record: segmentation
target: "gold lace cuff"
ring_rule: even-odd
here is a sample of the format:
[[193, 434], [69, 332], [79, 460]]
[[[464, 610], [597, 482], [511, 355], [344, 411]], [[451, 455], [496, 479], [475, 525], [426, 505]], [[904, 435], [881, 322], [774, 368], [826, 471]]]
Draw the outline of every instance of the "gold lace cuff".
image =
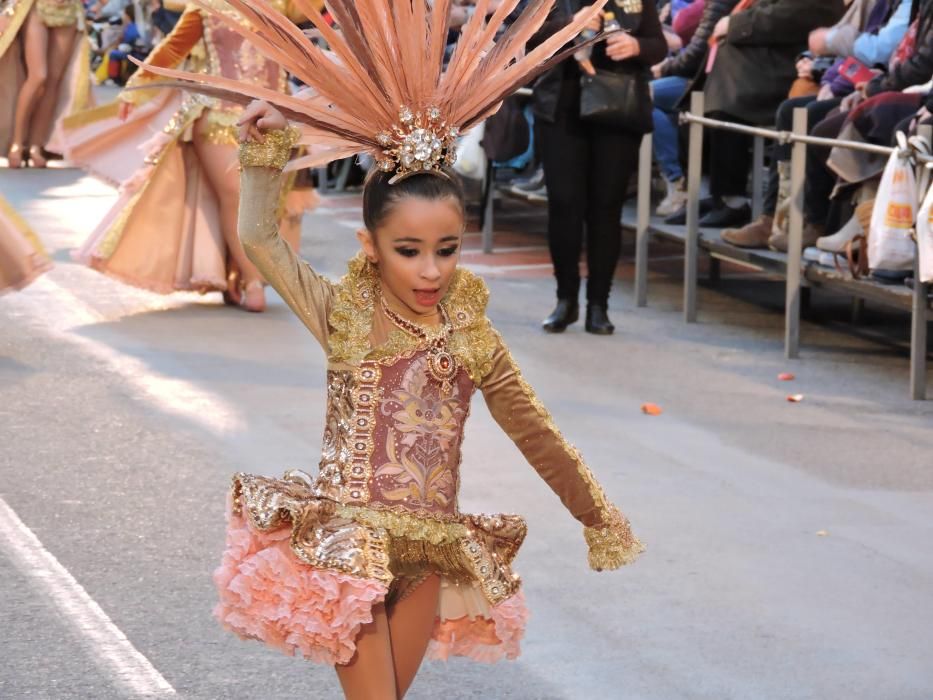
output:
[[644, 551], [645, 546], [632, 534], [629, 521], [616, 510], [610, 523], [604, 526], [584, 527], [584, 536], [589, 547], [588, 561], [591, 568], [597, 571], [616, 569], [624, 565], [631, 563]]
[[298, 130], [290, 127], [285, 129], [278, 129], [264, 132], [264, 142], [250, 141], [240, 143], [239, 158], [241, 167], [264, 167], [281, 171], [287, 163], [292, 149], [298, 139]]

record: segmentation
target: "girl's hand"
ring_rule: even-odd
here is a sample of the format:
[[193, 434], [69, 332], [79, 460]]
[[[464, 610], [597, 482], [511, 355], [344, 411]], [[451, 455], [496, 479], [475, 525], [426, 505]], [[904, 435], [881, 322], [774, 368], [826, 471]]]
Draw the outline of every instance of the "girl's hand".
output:
[[288, 126], [288, 122], [279, 110], [263, 100], [254, 100], [244, 111], [237, 123], [239, 127], [238, 136], [240, 142], [246, 142], [252, 140], [262, 143], [265, 139], [261, 130], [270, 130], [283, 129]]
[[626, 33], [620, 32], [609, 36], [606, 42], [606, 53], [609, 58], [615, 61], [620, 61], [632, 58], [640, 54], [640, 44], [637, 39]]

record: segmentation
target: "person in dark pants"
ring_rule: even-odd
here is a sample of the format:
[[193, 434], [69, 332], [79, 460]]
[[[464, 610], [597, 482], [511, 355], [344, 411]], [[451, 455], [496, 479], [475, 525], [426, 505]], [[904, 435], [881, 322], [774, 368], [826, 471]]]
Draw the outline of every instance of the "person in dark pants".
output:
[[[586, 332], [607, 335], [615, 330], [607, 314], [609, 294], [621, 247], [620, 217], [628, 181], [637, 166], [641, 134], [584, 122], [579, 119], [581, 67], [577, 62], [569, 59], [542, 77], [534, 89], [535, 138], [542, 160], [548, 197], [548, 241], [557, 284], [557, 306], [542, 325], [547, 332], [562, 332], [579, 317], [578, 298], [581, 280], [579, 262], [585, 234], [588, 266]], [[606, 6], [629, 33], [618, 33], [593, 48], [591, 59], [594, 68], [615, 71], [647, 70], [665, 57], [667, 49], [654, 2], [650, 0], [615, 0]], [[580, 0], [561, 0], [548, 23], [562, 26], [586, 5]]]
[[[807, 47], [808, 34], [812, 29], [831, 26], [843, 15], [843, 0], [756, 0], [750, 3], [740, 3], [732, 15], [722, 18], [711, 35], [718, 43], [716, 55], [704, 87], [706, 116], [744, 124], [770, 126], [777, 108], [786, 97], [797, 74], [794, 58]], [[744, 225], [750, 220], [750, 208], [747, 201], [747, 182], [750, 169], [751, 136], [725, 130], [710, 130], [710, 189], [714, 202], [713, 208], [701, 218], [700, 225], [719, 228]]]

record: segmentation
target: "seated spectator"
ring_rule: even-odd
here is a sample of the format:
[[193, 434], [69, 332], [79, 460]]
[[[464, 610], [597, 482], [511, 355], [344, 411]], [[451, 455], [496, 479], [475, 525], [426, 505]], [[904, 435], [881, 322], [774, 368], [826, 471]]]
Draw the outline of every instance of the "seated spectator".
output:
[[706, 0], [695, 0], [692, 3], [684, 7], [674, 15], [671, 23], [671, 27], [675, 34], [680, 38], [682, 46], [688, 45], [699, 27], [705, 8]]
[[[780, 190], [788, 188], [791, 145], [777, 145], [773, 150], [762, 214], [756, 220], [741, 228], [723, 230], [722, 238], [733, 245], [749, 248], [771, 247], [777, 250], [786, 250], [786, 226], [781, 215], [775, 225]], [[912, 0], [876, 0], [866, 19], [865, 30], [851, 43], [852, 57], [865, 67], [887, 63], [907, 31]], [[792, 129], [794, 108], [805, 107], [808, 113], [808, 124], [811, 128], [827, 116], [841, 104], [842, 98], [855, 87], [838, 69], [850, 57], [842, 56], [835, 62], [836, 72], [831, 69], [823, 77], [819, 94], [792, 98], [784, 101], [778, 108], [775, 115], [776, 129], [788, 131]], [[838, 26], [827, 29], [821, 28], [811, 33], [810, 49], [825, 50], [830, 43], [839, 48], [846, 48], [832, 39]], [[798, 76], [803, 77], [812, 76], [813, 59], [803, 58], [797, 62]], [[818, 228], [807, 228], [804, 237], [805, 245], [812, 245], [824, 232]], [[814, 41], [812, 35], [817, 35], [818, 40]]]
[[160, 0], [155, 0], [152, 4], [152, 8], [151, 21], [154, 35], [150, 38], [153, 44], [170, 33], [180, 18], [181, 14], [184, 10], [184, 3], [175, 2]]
[[[867, 136], [869, 141], [891, 146], [897, 127], [909, 124], [924, 104], [925, 92], [903, 92], [909, 88], [924, 85], [933, 78], [933, 0], [913, 0], [911, 12], [912, 18], [911, 27], [892, 58], [891, 69], [863, 85], [842, 101], [838, 112], [834, 112], [810, 129], [813, 135], [826, 138], [838, 138], [842, 130], [850, 123], [870, 124]], [[839, 217], [829, 218], [833, 210], [830, 198], [837, 185], [837, 174], [827, 166], [830, 149], [811, 146], [808, 151], [804, 199], [805, 230], [824, 232], [828, 224], [837, 224]]]
[[677, 112], [690, 80], [699, 71], [709, 50], [709, 40], [716, 23], [730, 12], [739, 0], [701, 0], [681, 12], [680, 17], [694, 6], [703, 4], [702, 17], [689, 43], [683, 50], [654, 66], [652, 72], [656, 79], [652, 81], [654, 127], [653, 144], [653, 153], [667, 184], [667, 195], [658, 206], [656, 213], [660, 216], [669, 216], [682, 212], [686, 203], [686, 183], [680, 159], [677, 123]]
[[[97, 52], [104, 56], [104, 61], [98, 69], [98, 78], [102, 75], [111, 80], [118, 85], [124, 85], [135, 66], [126, 60], [128, 56], [136, 53], [134, 48], [141, 38], [135, 19], [135, 6], [127, 5], [122, 12], [120, 33]], [[145, 58], [145, 55], [136, 57]]]
[[[818, 27], [831, 25], [843, 16], [843, 0], [825, 0], [815, 3], [808, 0], [741, 0], [731, 14], [719, 20], [714, 28], [712, 38], [717, 42], [708, 63], [712, 63], [705, 86], [707, 114], [713, 118], [753, 125], [771, 125], [777, 107], [786, 97], [797, 74], [795, 58], [806, 46], [809, 32]], [[710, 189], [712, 197], [700, 222], [701, 226], [720, 227], [743, 225], [750, 220], [750, 207], [747, 200], [747, 184], [750, 167], [751, 136], [725, 130], [710, 130]]]
[[88, 8], [88, 15], [95, 19], [101, 20], [106, 20], [112, 17], [116, 17], [120, 15], [125, 7], [132, 4], [131, 0], [107, 0], [93, 3]]

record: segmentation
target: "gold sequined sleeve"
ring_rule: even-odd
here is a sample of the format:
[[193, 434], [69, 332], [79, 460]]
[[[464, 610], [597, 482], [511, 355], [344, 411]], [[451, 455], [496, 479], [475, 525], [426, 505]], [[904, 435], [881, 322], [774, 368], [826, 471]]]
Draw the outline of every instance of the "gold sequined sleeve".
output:
[[[148, 73], [144, 70], [146, 65], [165, 68], [173, 68], [179, 65], [188, 55], [203, 35], [202, 16], [200, 10], [191, 5], [185, 11], [170, 33], [150, 53], [143, 64], [130, 79], [127, 83], [127, 87], [138, 87], [158, 78], [154, 73]], [[140, 104], [150, 99], [154, 90], [130, 90], [121, 92], [119, 100], [133, 104]]]
[[328, 343], [328, 317], [334, 295], [333, 284], [318, 274], [294, 252], [290, 245], [280, 236], [277, 217], [283, 176], [281, 172], [285, 159], [281, 154], [286, 153], [292, 139], [284, 132], [271, 132], [266, 134], [266, 144], [253, 144], [241, 146], [240, 158], [242, 167], [238, 228], [239, 236], [247, 255], [264, 277], [275, 289], [326, 350]]
[[589, 565], [596, 570], [617, 568], [634, 560], [644, 548], [631, 531], [629, 522], [607, 498], [576, 448], [566, 441], [554, 423], [553, 419], [524, 378], [500, 336], [496, 335], [496, 343], [491, 371], [484, 377], [480, 387], [492, 416], [518, 447], [530, 464], [547, 483], [574, 517], [584, 525], [584, 535], [589, 547]]

